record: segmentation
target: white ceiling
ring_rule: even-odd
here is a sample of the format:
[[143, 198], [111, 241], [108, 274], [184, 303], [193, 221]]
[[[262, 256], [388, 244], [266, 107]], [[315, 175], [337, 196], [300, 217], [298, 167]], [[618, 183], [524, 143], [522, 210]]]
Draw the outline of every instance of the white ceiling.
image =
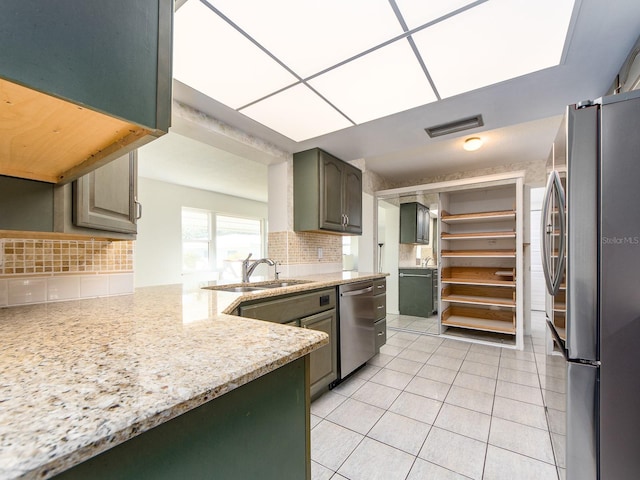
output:
[[[352, 126], [308, 140], [295, 141], [227, 106], [178, 80], [174, 81], [175, 99], [290, 153], [318, 146], [345, 160], [365, 159], [367, 168], [398, 182], [440, 174], [500, 164], [545, 159], [566, 105], [586, 99], [596, 98], [606, 93], [640, 32], [640, 2], [636, 0], [618, 0], [611, 2], [596, 0], [576, 0], [560, 65], [546, 68], [497, 83], [492, 76], [497, 60], [510, 62], [519, 55], [532, 56], [532, 52], [515, 52], [486, 56], [497, 47], [487, 45], [488, 31], [476, 33], [475, 39], [456, 53], [442, 48], [430, 53], [432, 62], [442, 64], [433, 74], [441, 99], [362, 123], [368, 116], [385, 115], [384, 106], [371, 101], [370, 109]], [[470, 116], [482, 113], [485, 126], [431, 140], [423, 128]], [[242, 79], [251, 88], [262, 87], [266, 95], [274, 88], [260, 73], [260, 66], [235, 55], [232, 59], [243, 70]], [[358, 102], [347, 89], [341, 90], [340, 72], [336, 69], [324, 78], [317, 76], [316, 87], [326, 89], [341, 103]], [[295, 39], [295, 29], [316, 25], [309, 18], [312, 6], [323, 3], [298, 1], [296, 14], [301, 16], [296, 26], [282, 36], [283, 41]], [[201, 44], [196, 53], [201, 57], [201, 71], [215, 70], [221, 66], [210, 59], [217, 44]], [[466, 152], [461, 149], [462, 140], [472, 134], [486, 139], [486, 145], [478, 152]], [[336, 19], [326, 19], [320, 22], [319, 38], [332, 37], [343, 24]], [[254, 186], [242, 193], [245, 180], [241, 173], [234, 178], [221, 183], [240, 196], [250, 195]], [[527, 28], [527, 19], [519, 18], [508, 24], [494, 25], [496, 32]], [[276, 28], [263, 20], [262, 11], [256, 10], [251, 26], [257, 32]], [[469, 10], [468, 15], [491, 11], [501, 0], [488, 0]], [[479, 77], [486, 86], [458, 95], [470, 77]], [[427, 38], [439, 25], [415, 32], [416, 41], [426, 51]], [[389, 63], [407, 53], [390, 48], [377, 50]], [[537, 23], [533, 30], [544, 35], [557, 35], [557, 26]], [[286, 60], [297, 65], [304, 77], [309, 71], [304, 56]], [[244, 2], [210, 1], [229, 9], [230, 17]], [[323, 118], [308, 116], [300, 128], [312, 130]], [[337, 60], [331, 56], [333, 49], [320, 49], [321, 61], [329, 65]], [[407, 10], [423, 3], [416, 0], [396, 0], [398, 7]], [[219, 177], [229, 169], [229, 156], [225, 167], [209, 169]], [[213, 150], [205, 149], [209, 153], [198, 161], [215, 162]], [[246, 105], [247, 98], [226, 101], [236, 107]], [[168, 135], [164, 148], [157, 148], [157, 156], [170, 150], [166, 145], [174, 138]], [[449, 71], [450, 80], [439, 80], [436, 71]], [[391, 80], [385, 81], [401, 91], [405, 84]], [[259, 102], [252, 106], [256, 119], [261, 115]], [[457, 0], [446, 4], [456, 7], [471, 2]], [[202, 166], [194, 178], [208, 177]], [[290, 110], [280, 110], [279, 116], [285, 118], [291, 115]], [[181, 163], [178, 174], [187, 176]], [[401, 61], [398, 69], [406, 67], [407, 61]], [[416, 23], [424, 22], [426, 17], [417, 17]], [[231, 162], [243, 168], [238, 158]], [[169, 167], [176, 167], [175, 162], [164, 162]], [[407, 21], [409, 30], [416, 26]], [[269, 6], [274, 2], [259, 2]], [[166, 178], [177, 178], [169, 173]]]
[[264, 202], [268, 201], [267, 188], [267, 169], [266, 165], [173, 132], [172, 131], [138, 150], [138, 172], [139, 176], [166, 182]]
[[[319, 2], [304, 0], [242, 0], [190, 0], [177, 11], [174, 26], [174, 77], [182, 82], [295, 141], [305, 140], [526, 74], [560, 64], [575, 0], [436, 0], [419, 2], [414, 0], [326, 0]], [[202, 46], [218, 46], [225, 48], [207, 48], [205, 63], [201, 54]]]

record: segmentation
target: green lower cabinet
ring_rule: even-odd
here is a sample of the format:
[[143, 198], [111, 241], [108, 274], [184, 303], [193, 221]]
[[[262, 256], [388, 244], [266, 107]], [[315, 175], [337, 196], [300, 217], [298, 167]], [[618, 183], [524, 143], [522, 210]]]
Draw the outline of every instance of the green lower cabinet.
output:
[[122, 479], [151, 480], [197, 479], [218, 480], [310, 480], [310, 413], [308, 356], [305, 356], [134, 438], [107, 451], [55, 477], [59, 480], [91, 479], [96, 480], [118, 480]]
[[433, 287], [433, 278], [434, 272], [430, 269], [399, 269], [399, 313], [403, 315], [408, 315], [422, 317], [428, 317], [432, 315], [436, 309], [434, 308]]

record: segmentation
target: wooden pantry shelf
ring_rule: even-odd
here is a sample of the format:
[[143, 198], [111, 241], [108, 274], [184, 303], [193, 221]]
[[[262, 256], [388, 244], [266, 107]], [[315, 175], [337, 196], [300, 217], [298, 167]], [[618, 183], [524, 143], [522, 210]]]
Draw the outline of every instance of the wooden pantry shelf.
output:
[[454, 240], [461, 239], [459, 240], [472, 239], [491, 239], [516, 238], [516, 232], [512, 230], [508, 231], [482, 232], [451, 233], [443, 232], [441, 235], [441, 239], [446, 240]]
[[566, 304], [564, 303], [558, 302], [554, 302], [553, 307], [554, 312], [566, 312]]
[[449, 327], [456, 327], [493, 332], [497, 333], [512, 334], [516, 334], [515, 321], [515, 313], [510, 311], [471, 308], [467, 307], [452, 306], [445, 310], [442, 314], [441, 324]]
[[499, 249], [497, 250], [442, 250], [440, 255], [444, 258], [469, 257], [494, 258], [516, 258], [516, 250], [509, 250]]
[[495, 306], [514, 308], [516, 306], [515, 295], [515, 289], [512, 287], [496, 286], [456, 285], [448, 285], [443, 288], [441, 299], [442, 301], [480, 305]]
[[505, 210], [503, 211], [477, 212], [473, 213], [457, 214], [451, 214], [445, 211], [442, 211], [441, 216], [441, 222], [449, 224], [485, 221], [506, 221], [515, 219], [516, 213], [514, 210]]
[[446, 284], [475, 285], [498, 286], [516, 286], [515, 273], [515, 269], [508, 269], [497, 267], [445, 267], [442, 271], [441, 283]]
[[441, 297], [441, 301], [445, 301], [455, 303], [462, 303], [478, 305], [497, 306], [516, 308], [515, 300], [511, 300], [498, 297], [470, 296], [453, 294]]

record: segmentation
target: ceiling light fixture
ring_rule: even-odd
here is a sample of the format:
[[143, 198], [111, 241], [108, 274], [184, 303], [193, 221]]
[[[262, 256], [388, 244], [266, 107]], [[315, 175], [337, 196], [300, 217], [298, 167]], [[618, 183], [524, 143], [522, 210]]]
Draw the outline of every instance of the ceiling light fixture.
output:
[[483, 140], [479, 137], [471, 137], [466, 139], [463, 145], [464, 150], [469, 151], [474, 151], [479, 149], [483, 144]]

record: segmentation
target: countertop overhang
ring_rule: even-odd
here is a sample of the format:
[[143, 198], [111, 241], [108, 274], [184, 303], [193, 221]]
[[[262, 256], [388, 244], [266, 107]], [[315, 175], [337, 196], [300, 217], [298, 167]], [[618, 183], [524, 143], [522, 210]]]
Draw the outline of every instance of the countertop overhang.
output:
[[131, 295], [25, 306], [0, 309], [0, 479], [21, 478], [48, 478], [156, 426], [249, 382], [326, 344], [329, 338], [321, 332], [229, 315], [242, 301], [300, 292], [385, 276], [381, 274], [339, 273], [299, 277], [309, 283], [242, 294], [202, 289], [185, 289], [180, 285], [139, 288]]

